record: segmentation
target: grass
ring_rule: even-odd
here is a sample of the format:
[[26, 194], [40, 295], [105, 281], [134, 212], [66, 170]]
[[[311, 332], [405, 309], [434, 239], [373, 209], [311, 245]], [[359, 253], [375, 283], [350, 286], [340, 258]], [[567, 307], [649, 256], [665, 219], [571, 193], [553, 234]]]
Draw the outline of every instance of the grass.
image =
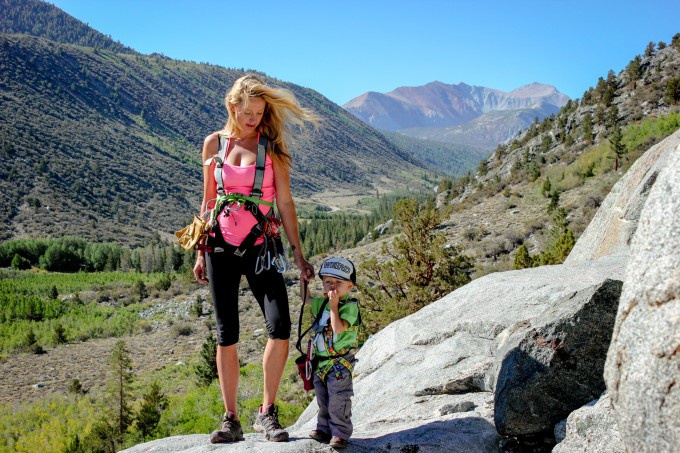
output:
[[49, 272], [36, 269], [25, 271], [20, 271], [9, 269], [0, 269], [0, 293], [11, 291], [27, 294], [46, 294], [52, 286], [56, 286], [59, 294], [65, 294], [97, 288], [112, 287], [122, 284], [134, 284], [137, 280], [141, 280], [145, 283], [154, 283], [164, 274], [148, 274], [131, 272], [69, 273]]
[[[63, 327], [66, 341], [83, 341], [93, 338], [116, 337], [137, 332], [142, 328], [138, 314], [146, 306], [141, 301], [138, 285], [140, 281], [157, 296], [162, 293], [152, 286], [164, 278], [165, 274], [151, 274], [116, 272], [90, 273], [56, 273], [33, 270], [21, 271], [0, 269], [0, 350], [4, 355], [28, 349], [33, 345], [57, 345], [61, 340], [55, 338], [55, 332], [59, 326]], [[57, 298], [51, 299], [48, 294], [56, 287]], [[36, 336], [33, 343], [28, 335], [31, 331]], [[167, 291], [177, 291], [170, 287]]]

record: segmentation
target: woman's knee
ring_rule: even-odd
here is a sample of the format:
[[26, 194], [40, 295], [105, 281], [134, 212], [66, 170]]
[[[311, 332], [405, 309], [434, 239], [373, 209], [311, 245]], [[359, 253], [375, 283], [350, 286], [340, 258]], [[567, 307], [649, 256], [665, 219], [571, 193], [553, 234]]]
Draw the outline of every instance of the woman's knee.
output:
[[218, 330], [217, 333], [217, 345], [222, 347], [226, 347], [236, 345], [239, 339], [239, 332], [222, 332]]
[[275, 340], [290, 340], [291, 324], [290, 320], [287, 321], [278, 319], [280, 320], [274, 320], [274, 322], [270, 322], [267, 324], [268, 330], [268, 335], [270, 339]]

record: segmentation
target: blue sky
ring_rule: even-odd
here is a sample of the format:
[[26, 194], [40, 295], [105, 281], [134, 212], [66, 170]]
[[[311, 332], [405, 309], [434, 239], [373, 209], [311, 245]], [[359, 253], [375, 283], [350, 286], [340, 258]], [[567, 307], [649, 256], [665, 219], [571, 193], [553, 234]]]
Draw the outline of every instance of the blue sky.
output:
[[48, 0], [54, 5], [101, 32], [143, 53], [162, 53], [171, 58], [210, 63], [231, 68], [256, 69], [276, 78], [314, 89], [340, 105], [367, 91], [387, 92], [401, 86], [419, 86], [435, 80], [451, 84], [463, 83], [508, 91], [533, 82], [547, 83], [573, 98], [578, 98], [611, 69], [618, 73], [651, 42], [670, 42], [673, 35], [680, 32], [680, 0], [618, 1], [510, 1], [400, 0], [387, 1], [323, 0], [312, 1], [228, 0]]

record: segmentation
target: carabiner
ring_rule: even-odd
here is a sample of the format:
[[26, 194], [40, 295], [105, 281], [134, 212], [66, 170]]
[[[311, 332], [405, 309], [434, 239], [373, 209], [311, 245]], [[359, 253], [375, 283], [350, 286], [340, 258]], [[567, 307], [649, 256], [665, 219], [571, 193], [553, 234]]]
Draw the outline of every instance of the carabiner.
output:
[[264, 270], [268, 270], [271, 264], [269, 258], [269, 254], [268, 250], [267, 241], [265, 240], [262, 245], [255, 264], [255, 274], [258, 275]]

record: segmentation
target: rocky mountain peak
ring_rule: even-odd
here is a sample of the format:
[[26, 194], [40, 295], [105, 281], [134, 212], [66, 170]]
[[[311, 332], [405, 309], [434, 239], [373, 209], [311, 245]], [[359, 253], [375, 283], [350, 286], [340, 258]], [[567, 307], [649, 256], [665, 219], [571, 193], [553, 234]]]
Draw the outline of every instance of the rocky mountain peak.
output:
[[516, 97], [532, 97], [549, 96], [558, 92], [554, 86], [540, 83], [538, 82], [534, 82], [532, 83], [512, 90], [509, 94]]
[[498, 111], [512, 111], [551, 105], [557, 110], [569, 100], [568, 96], [561, 93], [554, 87], [536, 82], [516, 89], [508, 93], [500, 90], [462, 83], [456, 84], [447, 84], [440, 81], [434, 81], [421, 86], [399, 87], [387, 93], [379, 93], [371, 92], [371, 96], [361, 95], [345, 104], [345, 109], [366, 123], [383, 130], [398, 131], [415, 128], [436, 128], [455, 126], [469, 122], [489, 112]]

